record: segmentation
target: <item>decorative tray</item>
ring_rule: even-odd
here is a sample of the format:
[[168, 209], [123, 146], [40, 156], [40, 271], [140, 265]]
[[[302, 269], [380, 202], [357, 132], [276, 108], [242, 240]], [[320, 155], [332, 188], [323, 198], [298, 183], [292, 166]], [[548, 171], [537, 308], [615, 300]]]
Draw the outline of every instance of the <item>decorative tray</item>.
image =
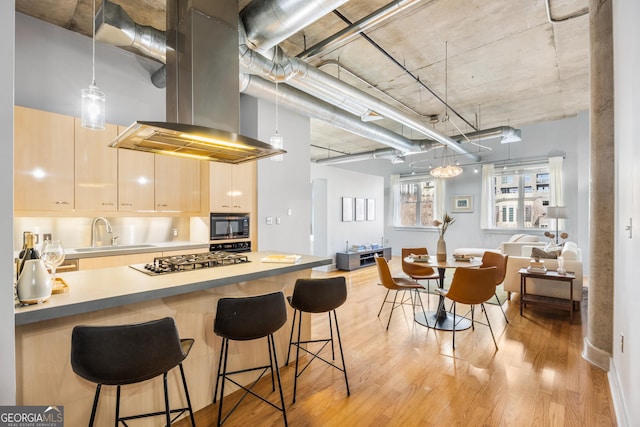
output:
[[471, 255], [464, 255], [454, 254], [453, 257], [455, 260], [456, 261], [470, 262], [475, 258]]
[[62, 293], [67, 292], [69, 288], [66, 282], [62, 278], [56, 277], [54, 282], [52, 286], [52, 294], [58, 294]]
[[410, 256], [413, 260], [415, 262], [430, 262], [430, 256], [428, 255], [419, 255], [411, 254]]

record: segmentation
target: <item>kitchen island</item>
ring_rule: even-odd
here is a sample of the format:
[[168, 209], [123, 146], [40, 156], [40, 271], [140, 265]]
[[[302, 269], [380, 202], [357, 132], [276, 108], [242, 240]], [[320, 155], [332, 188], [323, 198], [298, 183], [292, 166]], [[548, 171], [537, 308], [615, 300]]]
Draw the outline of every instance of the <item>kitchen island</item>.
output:
[[[53, 295], [44, 304], [15, 308], [17, 399], [18, 405], [64, 405], [66, 425], [83, 425], [88, 422], [95, 386], [72, 373], [70, 362], [70, 336], [75, 325], [102, 325], [136, 323], [168, 316], [175, 318], [181, 337], [195, 338], [195, 344], [184, 364], [193, 407], [197, 410], [209, 404], [212, 398], [220, 340], [213, 332], [213, 322], [217, 300], [222, 297], [248, 296], [282, 290], [287, 295], [291, 294], [296, 279], [311, 276], [311, 268], [331, 264], [331, 258], [304, 256], [295, 264], [264, 263], [259, 260], [271, 253], [253, 252], [247, 254], [250, 262], [213, 268], [151, 276], [129, 267], [120, 267], [64, 273], [60, 275], [70, 287], [66, 293]], [[124, 387], [121, 413], [125, 414], [163, 408], [162, 383], [158, 378], [149, 382]], [[233, 356], [229, 364], [261, 363], [267, 345], [259, 339], [255, 342], [233, 343], [230, 352]], [[113, 423], [115, 388], [108, 387], [102, 391], [96, 426]], [[280, 361], [284, 362], [288, 342], [291, 314], [288, 323], [275, 334]], [[184, 401], [176, 372], [170, 372], [170, 398], [176, 405]], [[156, 420], [150, 419], [148, 424], [137, 425], [153, 425]]]

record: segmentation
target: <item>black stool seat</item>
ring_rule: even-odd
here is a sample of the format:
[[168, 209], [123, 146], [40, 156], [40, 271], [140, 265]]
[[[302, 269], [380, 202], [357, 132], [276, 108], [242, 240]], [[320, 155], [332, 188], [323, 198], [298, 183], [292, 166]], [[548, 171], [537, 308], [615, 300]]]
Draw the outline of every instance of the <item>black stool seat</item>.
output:
[[[293, 295], [287, 298], [294, 312], [286, 364], [288, 364], [291, 346], [296, 346], [296, 357], [293, 400], [295, 404], [297, 385], [297, 379], [313, 360], [318, 359], [344, 373], [345, 382], [348, 396], [350, 392], [337, 318], [335, 310], [345, 302], [347, 297], [346, 278], [341, 277], [309, 279], [298, 279], [295, 284]], [[302, 312], [313, 313], [328, 313], [330, 337], [319, 339], [301, 340]], [[333, 329], [334, 323], [342, 362], [341, 366], [322, 357], [319, 353], [331, 342], [332, 360], [335, 360]], [[305, 366], [299, 370], [299, 357], [300, 349], [312, 356]], [[307, 349], [310, 343], [322, 343], [321, 347], [314, 352]], [[293, 339], [296, 317], [298, 321], [297, 340]], [[331, 315], [333, 313], [333, 323]]]
[[[234, 298], [222, 298], [218, 300], [216, 316], [214, 322], [214, 332], [222, 338], [219, 362], [213, 400], [215, 404], [218, 394], [218, 390], [220, 386], [220, 401], [218, 409], [218, 426], [224, 423], [248, 394], [255, 396], [283, 413], [284, 423], [287, 427], [286, 412], [276, 353], [275, 341], [273, 334], [285, 324], [287, 317], [285, 300], [282, 291], [258, 296]], [[269, 365], [254, 367], [231, 372], [227, 371], [229, 340], [240, 341], [253, 340], [266, 337], [268, 342]], [[281, 406], [279, 406], [254, 392], [253, 388], [267, 371], [271, 372], [272, 388], [275, 392], [274, 372], [278, 382]], [[229, 381], [244, 390], [244, 394], [238, 402], [223, 418], [222, 414], [225, 382]], [[249, 386], [244, 386], [233, 380], [231, 375], [260, 370], [258, 378]]]
[[[93, 425], [102, 384], [117, 386], [116, 410], [116, 425], [121, 422], [125, 425], [127, 420], [152, 416], [165, 415], [167, 426], [172, 422], [170, 413], [178, 413], [174, 420], [188, 410], [193, 426], [195, 424], [182, 363], [187, 356], [194, 342], [194, 339], [180, 339], [174, 320], [170, 316], [162, 319], [136, 324], [109, 326], [77, 326], [73, 329], [71, 347], [71, 365], [74, 372], [82, 378], [97, 384], [89, 426]], [[119, 412], [121, 386], [148, 380], [163, 375], [165, 400], [165, 411], [122, 417]], [[167, 373], [178, 365], [180, 369], [187, 404], [185, 408], [170, 409], [168, 396]]]

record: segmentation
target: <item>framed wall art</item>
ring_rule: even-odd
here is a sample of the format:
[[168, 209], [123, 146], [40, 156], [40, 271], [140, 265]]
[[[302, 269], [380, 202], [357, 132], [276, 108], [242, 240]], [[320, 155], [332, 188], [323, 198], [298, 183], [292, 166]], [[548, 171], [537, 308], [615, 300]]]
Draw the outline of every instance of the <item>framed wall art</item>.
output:
[[363, 198], [356, 198], [355, 201], [355, 220], [358, 221], [364, 221], [365, 219], [365, 199]]
[[458, 195], [456, 196], [452, 196], [452, 202], [451, 211], [454, 213], [466, 213], [473, 212], [473, 195]]
[[369, 221], [374, 221], [375, 219], [375, 199], [366, 199], [366, 220]]
[[342, 221], [344, 222], [348, 222], [353, 221], [353, 198], [349, 197], [342, 197]]

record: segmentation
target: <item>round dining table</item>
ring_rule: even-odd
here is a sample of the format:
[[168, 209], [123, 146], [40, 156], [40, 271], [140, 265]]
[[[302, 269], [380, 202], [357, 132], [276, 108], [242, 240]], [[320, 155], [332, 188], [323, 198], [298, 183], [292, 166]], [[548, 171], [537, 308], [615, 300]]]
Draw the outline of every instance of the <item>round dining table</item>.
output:
[[[444, 295], [439, 295], [438, 310], [421, 312], [416, 313], [414, 318], [417, 323], [434, 329], [451, 331], [455, 328], [456, 331], [467, 329], [471, 327], [471, 320], [461, 316], [455, 316], [445, 309]], [[473, 258], [462, 260], [457, 260], [453, 258], [449, 258], [445, 261], [437, 261], [435, 256], [415, 258], [410, 256], [404, 259], [408, 262], [418, 262], [423, 265], [438, 269], [439, 278], [438, 288], [444, 289], [444, 285], [445, 273], [447, 269], [478, 267], [481, 265], [481, 259], [477, 258]]]

